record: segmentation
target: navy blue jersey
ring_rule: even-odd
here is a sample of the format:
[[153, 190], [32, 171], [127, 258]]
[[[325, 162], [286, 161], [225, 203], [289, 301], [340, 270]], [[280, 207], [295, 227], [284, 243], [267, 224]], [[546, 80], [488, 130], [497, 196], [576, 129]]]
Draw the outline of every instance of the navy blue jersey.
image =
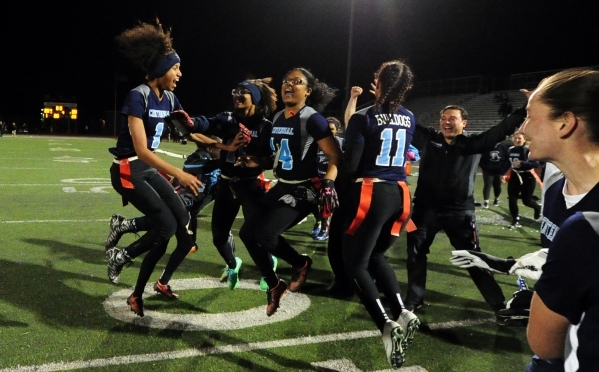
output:
[[529, 150], [528, 146], [524, 145], [525, 146], [514, 146], [510, 147], [508, 155], [511, 162], [520, 161], [521, 163], [519, 167], [513, 167], [513, 170], [520, 172], [530, 171], [531, 169], [538, 168], [540, 165], [538, 161], [533, 161], [528, 159], [529, 155]]
[[373, 105], [352, 115], [349, 121], [345, 137], [348, 146], [355, 143], [364, 144], [356, 175], [356, 177], [378, 178], [390, 181], [406, 181], [404, 166], [407, 159], [407, 154], [415, 129], [416, 124], [413, 114], [401, 105], [393, 115], [382, 111], [377, 111]]
[[274, 118], [271, 139], [271, 148], [275, 153], [274, 175], [278, 178], [289, 180], [307, 180], [318, 175], [318, 158], [317, 154], [318, 148], [317, 141], [333, 135], [325, 118], [310, 106], [304, 106], [297, 114], [286, 119], [283, 111], [278, 112]]
[[511, 163], [508, 156], [509, 150], [508, 146], [500, 142], [496, 145], [494, 149], [488, 151], [482, 155], [479, 164], [480, 168], [489, 173], [496, 175], [505, 175], [511, 168]]
[[139, 118], [143, 121], [145, 132], [147, 139], [147, 148], [153, 151], [159, 146], [162, 134], [166, 127], [164, 119], [172, 110], [182, 110], [182, 107], [175, 95], [171, 92], [165, 91], [162, 100], [159, 99], [153, 90], [148, 85], [144, 84], [131, 90], [128, 94], [121, 111], [121, 126], [119, 135], [117, 141], [116, 147], [109, 151], [118, 158], [126, 158], [136, 155], [132, 139], [128, 125], [128, 116]]
[[269, 157], [273, 154], [270, 145], [270, 139], [272, 127], [272, 123], [261, 115], [254, 115], [249, 117], [233, 112], [223, 112], [213, 117], [209, 118], [202, 116], [198, 116], [193, 118], [197, 128], [201, 133], [218, 136], [222, 139], [225, 144], [231, 143], [239, 132], [239, 124], [242, 124], [250, 130], [251, 134], [251, 142], [245, 147], [240, 147], [237, 151], [232, 152], [221, 150], [219, 166], [223, 175], [231, 178], [236, 177], [244, 178], [257, 176], [264, 170], [261, 168], [250, 168], [235, 166], [236, 159], [243, 155], [254, 156], [261, 158]]
[[543, 205], [543, 215], [541, 223], [541, 239], [542, 247], [548, 248], [551, 242], [554, 238], [562, 223], [569, 217], [575, 213], [581, 211], [595, 211], [599, 212], [599, 184], [595, 185], [580, 201], [570, 208], [567, 208], [563, 193], [565, 179], [562, 173], [558, 172], [552, 174], [545, 183], [546, 190], [544, 194]]
[[599, 266], [599, 212], [577, 212], [563, 222], [550, 247], [546, 263], [543, 266], [543, 272], [534, 289], [549, 309], [567, 318], [570, 324], [567, 337], [564, 357], [566, 371], [599, 371], [599, 356], [596, 352], [599, 348], [599, 340], [597, 336], [599, 332], [599, 276], [596, 271]]

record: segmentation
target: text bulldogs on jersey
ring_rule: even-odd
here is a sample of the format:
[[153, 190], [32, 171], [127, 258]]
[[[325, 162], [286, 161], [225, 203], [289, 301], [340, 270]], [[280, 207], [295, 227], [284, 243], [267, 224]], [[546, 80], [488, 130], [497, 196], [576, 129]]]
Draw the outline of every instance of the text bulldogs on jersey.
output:
[[393, 125], [397, 125], [405, 127], [411, 127], [411, 121], [410, 117], [406, 115], [390, 114], [376, 114], [375, 116], [377, 120], [377, 125], [386, 125], [388, 124]]

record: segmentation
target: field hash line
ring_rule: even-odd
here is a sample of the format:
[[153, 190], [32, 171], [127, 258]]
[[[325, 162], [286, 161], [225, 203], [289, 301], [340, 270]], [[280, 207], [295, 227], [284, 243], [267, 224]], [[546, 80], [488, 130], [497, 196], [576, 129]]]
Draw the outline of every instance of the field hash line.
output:
[[[373, 337], [380, 337], [380, 332], [375, 330], [312, 336], [235, 345], [229, 345], [199, 349], [193, 348], [183, 350], [124, 356], [67, 362], [28, 366], [19, 366], [1, 369], [0, 372], [46, 372], [72, 370], [89, 368], [124, 365], [136, 363], [142, 363], [214, 355], [245, 352], [256, 350], [270, 349], [284, 347], [340, 341], [351, 340]], [[431, 330], [454, 328], [466, 326], [473, 326], [494, 321], [491, 317], [487, 319], [472, 319], [432, 324], [428, 325]]]

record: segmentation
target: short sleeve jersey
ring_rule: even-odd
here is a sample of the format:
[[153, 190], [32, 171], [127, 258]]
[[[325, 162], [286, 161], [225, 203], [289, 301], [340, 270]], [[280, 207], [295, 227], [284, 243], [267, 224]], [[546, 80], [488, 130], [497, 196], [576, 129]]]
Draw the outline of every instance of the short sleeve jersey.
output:
[[350, 118], [345, 136], [347, 144], [359, 143], [364, 144], [362, 153], [357, 172], [358, 177], [378, 178], [390, 181], [406, 181], [404, 166], [407, 159], [407, 154], [415, 129], [416, 124], [413, 114], [401, 105], [395, 113], [387, 113], [376, 110], [374, 106], [358, 112]]
[[542, 247], [548, 248], [563, 222], [570, 216], [579, 211], [595, 211], [599, 212], [599, 184], [595, 185], [580, 201], [570, 208], [567, 208], [563, 193], [565, 179], [561, 173], [555, 172], [545, 183], [547, 188], [544, 194], [543, 205], [543, 214], [540, 231]]
[[576, 212], [563, 223], [550, 246], [547, 260], [543, 267], [543, 274], [535, 286], [535, 290], [549, 309], [567, 318], [570, 323], [566, 342], [565, 359], [565, 371], [599, 371], [599, 337], [599, 273], [599, 212]]
[[139, 118], [143, 121], [145, 133], [147, 138], [147, 148], [153, 151], [160, 145], [161, 138], [166, 126], [164, 119], [172, 110], [183, 110], [177, 98], [172, 94], [164, 94], [161, 101], [152, 89], [147, 92], [149, 87], [146, 84], [132, 89], [127, 96], [121, 111], [121, 127], [116, 147], [112, 153], [119, 158], [131, 157], [135, 155], [135, 151], [132, 139], [128, 125], [128, 116]]
[[257, 177], [264, 169], [256, 167], [257, 168], [235, 166], [238, 157], [243, 155], [254, 156], [261, 158], [270, 157], [272, 153], [270, 142], [272, 123], [262, 115], [255, 115], [248, 117], [232, 112], [222, 112], [213, 117], [198, 116], [193, 119], [198, 127], [198, 129], [201, 133], [215, 135], [221, 138], [225, 144], [231, 143], [239, 132], [239, 124], [243, 124], [250, 132], [251, 140], [247, 146], [241, 147], [233, 152], [221, 150], [219, 162], [219, 166], [223, 175], [231, 178], [236, 177], [244, 178], [249, 177]]
[[271, 147], [275, 154], [274, 173], [277, 178], [287, 180], [306, 180], [318, 176], [318, 158], [317, 154], [318, 148], [317, 142], [328, 136], [332, 137], [332, 133], [325, 118], [311, 107], [305, 106], [298, 113], [286, 119], [283, 110], [277, 113], [273, 122], [271, 138]]

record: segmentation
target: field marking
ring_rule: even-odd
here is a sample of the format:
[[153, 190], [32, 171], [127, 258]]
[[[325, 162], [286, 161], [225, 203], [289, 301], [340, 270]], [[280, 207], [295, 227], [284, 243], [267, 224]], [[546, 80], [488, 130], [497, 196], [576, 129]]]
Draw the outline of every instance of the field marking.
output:
[[[146, 310], [143, 318], [137, 316], [131, 312], [126, 302], [127, 298], [134, 288], [127, 288], [115, 292], [106, 299], [103, 304], [105, 310], [109, 316], [127, 323], [159, 329], [167, 329], [185, 331], [227, 330], [240, 329], [271, 324], [288, 320], [309, 309], [311, 302], [307, 295], [299, 293], [289, 293], [282, 297], [280, 309], [272, 317], [267, 317], [265, 313], [265, 305], [263, 305], [242, 311], [211, 314], [176, 314]], [[218, 278], [194, 278], [190, 279], [174, 279], [168, 283], [178, 290], [226, 288], [226, 284], [221, 283]], [[245, 289], [262, 291], [256, 281], [240, 280], [237, 290]], [[153, 282], [145, 287], [144, 298], [157, 295], [153, 289]]]
[[77, 361], [28, 366], [19, 366], [1, 369], [0, 372], [21, 372], [25, 371], [38, 372], [44, 372], [59, 371], [125, 365], [136, 363], [143, 363], [203, 356], [228, 354], [233, 353], [250, 352], [256, 350], [260, 350], [338, 341], [343, 340], [352, 340], [373, 337], [380, 337], [380, 333], [377, 329], [376, 331], [361, 331], [315, 336], [309, 336], [296, 338], [271, 341], [255, 342], [253, 343], [201, 348], [201, 349], [192, 348], [176, 351], [161, 352], [87, 360], [81, 360]]
[[[336, 360], [330, 360], [322, 362], [312, 363], [310, 364], [315, 367], [317, 371], [332, 371], [355, 372], [362, 372], [362, 370], [358, 369], [352, 361], [348, 359], [340, 359]], [[405, 367], [399, 368], [403, 372], [427, 372], [427, 370], [419, 366], [411, 366], [409, 367]], [[393, 372], [398, 370], [396, 369], [386, 369], [382, 370], [378, 370], [373, 372]]]
[[[232, 345], [227, 345], [216, 347], [210, 347], [198, 349], [192, 348], [176, 351], [160, 352], [96, 359], [28, 366], [19, 366], [1, 369], [0, 372], [45, 372], [71, 370], [133, 364], [204, 356], [246, 352], [284, 347], [297, 346], [321, 343], [353, 340], [374, 337], [380, 337], [380, 332], [376, 330], [372, 331], [361, 331], [302, 337], [297, 338]], [[490, 318], [480, 320], [467, 320], [460, 322], [437, 323], [428, 326], [432, 329], [444, 329], [456, 327], [460, 324], [469, 326], [489, 322]], [[404, 370], [414, 372], [422, 372], [427, 371], [419, 367], [408, 367], [413, 369], [402, 368]], [[350, 369], [339, 369], [339, 371], [359, 371]]]
[[87, 222], [107, 222], [111, 219], [107, 219], [102, 219], [80, 220], [26, 220], [4, 221], [0, 221], [0, 223], [9, 224], [33, 223], [66, 223]]

